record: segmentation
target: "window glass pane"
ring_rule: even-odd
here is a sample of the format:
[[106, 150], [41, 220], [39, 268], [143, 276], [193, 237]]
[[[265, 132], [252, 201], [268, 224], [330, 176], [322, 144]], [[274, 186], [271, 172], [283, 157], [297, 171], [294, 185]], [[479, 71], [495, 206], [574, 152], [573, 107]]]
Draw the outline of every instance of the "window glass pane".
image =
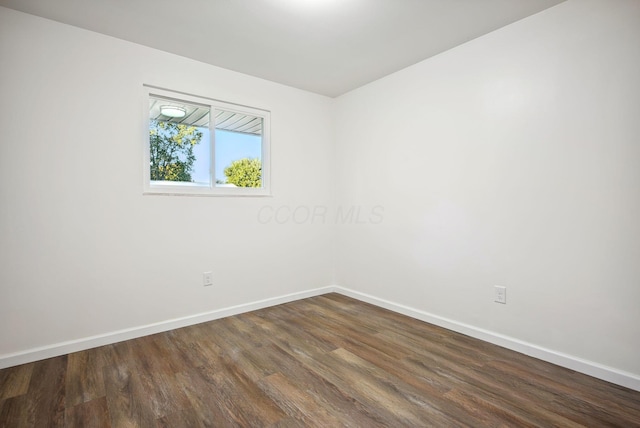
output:
[[146, 87], [145, 120], [149, 123], [144, 142], [144, 194], [154, 194], [223, 196], [269, 196], [269, 146], [270, 112], [266, 110], [233, 104], [222, 101], [156, 88]]
[[211, 160], [210, 131], [208, 127], [205, 128], [199, 128], [203, 135], [201, 142], [194, 146], [193, 152], [195, 156], [195, 160], [193, 166], [192, 178], [194, 183], [198, 185], [209, 186], [211, 185], [211, 172], [210, 170]]
[[150, 115], [149, 120], [150, 176], [151, 184], [192, 185], [210, 186], [210, 154], [209, 133], [210, 109], [206, 107], [167, 99], [151, 97], [149, 101]]
[[215, 147], [216, 186], [221, 187], [263, 187], [262, 174], [262, 150], [263, 118], [229, 111], [216, 110]]

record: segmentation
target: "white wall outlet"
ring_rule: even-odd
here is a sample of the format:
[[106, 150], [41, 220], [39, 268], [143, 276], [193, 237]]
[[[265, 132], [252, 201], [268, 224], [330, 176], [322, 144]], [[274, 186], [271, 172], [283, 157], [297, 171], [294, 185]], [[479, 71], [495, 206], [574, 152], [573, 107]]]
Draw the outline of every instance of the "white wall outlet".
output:
[[210, 272], [204, 272], [203, 275], [203, 285], [205, 286], [209, 286], [213, 285], [213, 276], [212, 272], [208, 271]]
[[495, 296], [495, 302], [503, 304], [506, 304], [506, 287], [502, 286], [496, 286], [498, 285], [494, 286]]

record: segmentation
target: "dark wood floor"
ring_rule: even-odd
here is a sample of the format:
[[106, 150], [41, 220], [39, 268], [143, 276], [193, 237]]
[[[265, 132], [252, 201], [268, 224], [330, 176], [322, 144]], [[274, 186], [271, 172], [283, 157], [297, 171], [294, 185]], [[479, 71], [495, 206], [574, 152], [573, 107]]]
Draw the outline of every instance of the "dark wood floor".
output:
[[41, 427], [58, 426], [83, 427], [318, 426], [322, 427], [481, 426], [607, 426], [640, 427], [640, 393], [574, 372], [336, 294], [329, 294], [147, 337], [0, 370], [0, 427]]

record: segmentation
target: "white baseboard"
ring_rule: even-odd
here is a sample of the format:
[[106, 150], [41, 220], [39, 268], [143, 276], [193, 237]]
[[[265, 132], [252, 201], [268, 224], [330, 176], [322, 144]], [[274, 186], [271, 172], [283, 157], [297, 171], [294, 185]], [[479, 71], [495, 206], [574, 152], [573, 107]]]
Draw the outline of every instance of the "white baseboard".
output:
[[122, 330], [31, 349], [16, 353], [0, 355], [0, 369], [5, 368], [93, 348], [171, 330], [264, 308], [336, 291], [335, 287], [329, 286], [257, 301], [212, 311]]
[[436, 315], [360, 292], [339, 286], [334, 286], [334, 290], [339, 293], [386, 309], [460, 333], [545, 361], [622, 386], [635, 390], [640, 392], [640, 376], [635, 374], [623, 371], [597, 363], [559, 352], [480, 328]]
[[156, 323], [36, 348], [17, 353], [0, 355], [0, 369], [101, 346], [167, 331], [293, 301], [329, 293], [335, 292], [405, 315], [512, 350], [628, 388], [640, 391], [640, 376], [559, 352], [483, 329], [363, 293], [340, 286], [329, 286], [267, 299]]

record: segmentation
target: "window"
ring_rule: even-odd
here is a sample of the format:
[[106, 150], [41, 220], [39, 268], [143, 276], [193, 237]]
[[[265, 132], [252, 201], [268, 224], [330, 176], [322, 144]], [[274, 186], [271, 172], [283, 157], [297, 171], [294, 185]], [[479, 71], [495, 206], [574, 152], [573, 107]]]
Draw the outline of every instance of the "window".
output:
[[146, 97], [145, 103], [144, 172], [144, 191], [151, 194], [248, 196], [269, 194], [269, 123], [270, 115], [268, 111], [145, 86]]

